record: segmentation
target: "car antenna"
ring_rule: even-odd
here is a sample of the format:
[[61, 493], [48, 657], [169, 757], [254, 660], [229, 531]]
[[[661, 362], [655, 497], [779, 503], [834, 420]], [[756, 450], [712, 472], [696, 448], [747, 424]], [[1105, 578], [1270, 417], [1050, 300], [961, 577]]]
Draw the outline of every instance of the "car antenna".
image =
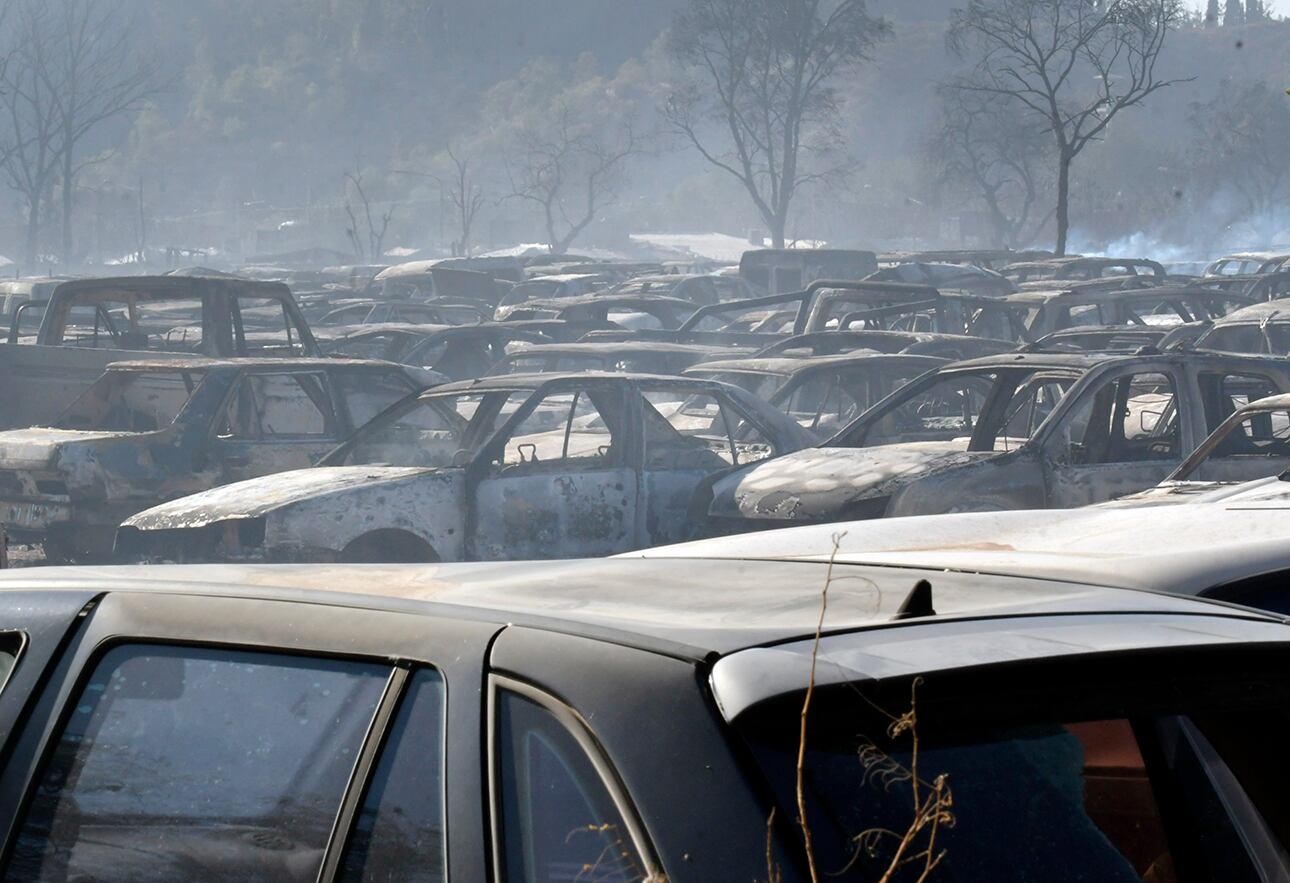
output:
[[919, 617], [935, 616], [936, 612], [933, 605], [932, 585], [927, 579], [920, 579], [915, 584], [897, 611], [894, 620], [901, 620]]

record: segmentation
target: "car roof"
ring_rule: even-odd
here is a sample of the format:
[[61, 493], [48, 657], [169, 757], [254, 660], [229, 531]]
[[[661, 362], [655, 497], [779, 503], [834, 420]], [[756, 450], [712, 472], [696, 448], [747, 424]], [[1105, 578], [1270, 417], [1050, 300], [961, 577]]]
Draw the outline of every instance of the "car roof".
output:
[[676, 343], [657, 341], [622, 340], [601, 342], [582, 341], [567, 343], [535, 344], [513, 354], [517, 358], [536, 355], [583, 354], [598, 354], [609, 355], [627, 353], [647, 353], [689, 355], [703, 355], [730, 352], [730, 347], [715, 345]]
[[493, 390], [537, 390], [546, 386], [567, 382], [603, 382], [626, 383], [642, 381], [663, 381], [674, 384], [701, 384], [723, 386], [712, 381], [697, 378], [632, 372], [582, 371], [566, 371], [543, 373], [524, 373], [495, 375], [443, 384], [425, 392], [428, 397], [449, 394], [472, 393]]
[[218, 369], [250, 371], [263, 370], [313, 370], [333, 368], [354, 369], [369, 369], [376, 368], [405, 370], [409, 367], [386, 361], [368, 359], [315, 357], [241, 357], [234, 359], [184, 357], [173, 359], [139, 359], [110, 363], [105, 370], [118, 371], [213, 370]]
[[[524, 626], [583, 635], [699, 661], [749, 648], [801, 640], [813, 634], [819, 621], [822, 592], [830, 576], [827, 562], [677, 559], [617, 559], [412, 565], [212, 565], [51, 568], [0, 573], [0, 591], [61, 589], [248, 597], [386, 610]], [[1112, 589], [1053, 580], [930, 571], [925, 569], [837, 564], [829, 584], [827, 634], [929, 621], [896, 619], [902, 603], [919, 579], [932, 582], [937, 623], [985, 618], [1087, 614], [1203, 614], [1255, 618], [1257, 614], [1170, 595]]]
[[791, 528], [701, 541], [631, 553], [636, 556], [825, 561], [1037, 578], [1191, 595], [1255, 575], [1290, 569], [1290, 482], [1271, 481], [1238, 499], [1166, 504], [1108, 505], [1070, 510], [1056, 509], [927, 515]]
[[1278, 300], [1273, 300], [1254, 304], [1231, 312], [1214, 320], [1214, 325], [1222, 325], [1256, 323], [1265, 320], [1283, 320], [1290, 323], [1290, 303]]
[[1083, 370], [1113, 362], [1130, 362], [1149, 358], [1153, 361], [1232, 364], [1246, 363], [1286, 369], [1286, 360], [1275, 356], [1198, 350], [1175, 350], [1139, 352], [1077, 351], [1079, 352], [1039, 350], [1035, 352], [1010, 352], [953, 362], [943, 370], [950, 371], [970, 368], [999, 367], [1065, 368]]
[[946, 359], [930, 355], [887, 353], [871, 350], [862, 350], [835, 355], [817, 356], [798, 358], [774, 356], [727, 359], [700, 363], [686, 370], [687, 377], [699, 372], [738, 371], [778, 374], [793, 374], [822, 367], [880, 366], [892, 363], [896, 364], [907, 363], [931, 368], [946, 363]]

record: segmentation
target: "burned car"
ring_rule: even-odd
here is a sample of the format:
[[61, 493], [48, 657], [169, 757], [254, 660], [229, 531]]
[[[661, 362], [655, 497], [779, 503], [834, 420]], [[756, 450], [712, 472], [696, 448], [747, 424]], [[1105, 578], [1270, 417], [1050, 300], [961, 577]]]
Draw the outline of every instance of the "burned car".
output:
[[226, 278], [158, 276], [87, 279], [64, 282], [53, 289], [32, 346], [12, 341], [0, 347], [0, 430], [50, 422], [101, 375], [108, 364], [133, 358], [163, 359], [170, 353], [218, 358], [256, 356], [317, 356], [321, 352], [289, 289], [285, 285]]
[[13, 539], [43, 544], [47, 560], [102, 559], [110, 555], [117, 526], [124, 518], [164, 501], [228, 483], [311, 465], [378, 413], [434, 381], [430, 373], [379, 362], [295, 359], [187, 360], [115, 363], [50, 426], [0, 432], [0, 525]]
[[691, 367], [685, 374], [739, 386], [785, 412], [820, 441], [830, 437], [854, 418], [910, 381], [944, 364], [947, 360], [927, 356], [857, 352], [841, 355], [797, 358], [787, 357], [756, 357], [711, 361]]
[[485, 375], [513, 348], [553, 342], [546, 334], [521, 328], [519, 323], [488, 323], [467, 326], [415, 325], [378, 325], [354, 330], [328, 344], [328, 353], [349, 358], [377, 359], [425, 368], [452, 380], [471, 379]]
[[932, 356], [948, 359], [961, 360], [1012, 351], [1017, 347], [1014, 342], [951, 334], [882, 330], [847, 330], [811, 332], [783, 339], [761, 349], [756, 355], [761, 357], [784, 356], [797, 357], [841, 355], [863, 350], [893, 354], [898, 353]]
[[1252, 305], [1233, 311], [1214, 321], [1212, 326], [1195, 341], [1196, 348], [1236, 353], [1255, 354], [1290, 355], [1290, 302], [1271, 301]]
[[998, 271], [1014, 282], [1021, 283], [1038, 280], [1092, 280], [1115, 277], [1144, 276], [1163, 282], [1168, 274], [1163, 265], [1153, 260], [1142, 258], [1119, 258], [1067, 256], [1008, 264]]
[[1247, 497], [1263, 497], [1265, 488], [1271, 486], [1277, 496], [1283, 496], [1290, 476], [1290, 395], [1276, 395], [1251, 400], [1237, 408], [1178, 468], [1156, 487], [1118, 499], [1113, 506], [1204, 501], [1234, 501]]
[[231, 485], [158, 506], [125, 521], [118, 534], [116, 551], [128, 560], [414, 561], [542, 558], [608, 554], [698, 535], [688, 511], [696, 486], [710, 475], [805, 446], [811, 439], [794, 421], [739, 389], [708, 381], [627, 374], [504, 376], [446, 385], [392, 407], [313, 467]]
[[498, 308], [496, 316], [498, 321], [554, 319], [583, 323], [615, 323], [618, 327], [630, 330], [647, 329], [669, 330], [678, 328], [696, 311], [696, 305], [690, 301], [654, 294], [635, 294], [621, 295], [605, 293], [578, 297], [535, 300]]
[[663, 375], [680, 374], [695, 364], [748, 351], [737, 348], [647, 341], [626, 340], [622, 341], [589, 341], [574, 343], [529, 346], [506, 355], [490, 372], [496, 374], [554, 373], [582, 371], [617, 371]]
[[709, 512], [725, 529], [738, 530], [800, 522], [844, 521], [895, 515], [1082, 506], [1153, 486], [1163, 479], [1242, 402], [1276, 392], [1290, 392], [1290, 363], [1280, 360], [1181, 352], [1132, 355], [1025, 353], [954, 363], [901, 388], [821, 445], [741, 469], [714, 480]]
[[[246, 881], [382, 880], [685, 883], [813, 879], [797, 815], [803, 805], [816, 861], [839, 883], [879, 880], [911, 850], [927, 850], [930, 824], [900, 853], [917, 802], [936, 811], [939, 862], [929, 882], [1071, 879], [1115, 883], [1174, 880], [1233, 881], [1272, 879], [1286, 848], [1278, 774], [1283, 750], [1266, 732], [1286, 702], [1290, 633], [1282, 619], [1243, 608], [1064, 580], [803, 561], [739, 561], [688, 558], [403, 567], [241, 566], [18, 572], [0, 578], [1, 654], [8, 675], [0, 699], [2, 870], [9, 880]], [[819, 640], [820, 587], [832, 583], [826, 622]], [[876, 828], [893, 831], [858, 851], [857, 838]]]
[[1266, 252], [1248, 252], [1231, 254], [1220, 257], [1205, 268], [1202, 274], [1206, 277], [1241, 275], [1242, 276], [1267, 274], [1277, 272], [1287, 268], [1290, 263], [1290, 254], [1282, 251], [1268, 251]]
[[1109, 289], [1093, 285], [1054, 291], [1029, 291], [1007, 296], [1003, 300], [1024, 328], [1025, 339], [1035, 340], [1058, 331], [1085, 326], [1118, 326], [1129, 325], [1171, 327], [1202, 321], [1212, 321], [1254, 303], [1251, 299], [1239, 294], [1188, 287], [1157, 286], [1145, 288]]

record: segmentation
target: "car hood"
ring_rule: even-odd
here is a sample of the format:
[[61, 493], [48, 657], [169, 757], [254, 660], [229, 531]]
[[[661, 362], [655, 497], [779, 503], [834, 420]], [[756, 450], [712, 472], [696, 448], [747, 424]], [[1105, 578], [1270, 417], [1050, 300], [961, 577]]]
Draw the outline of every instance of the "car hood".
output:
[[404, 467], [354, 466], [350, 467], [317, 467], [292, 471], [235, 483], [185, 497], [148, 509], [124, 522], [124, 526], [145, 530], [196, 528], [223, 521], [260, 517], [291, 504], [377, 485], [387, 485], [446, 470], [434, 468]]
[[865, 500], [890, 496], [896, 489], [932, 473], [998, 455], [993, 452], [966, 452], [964, 441], [904, 443], [867, 448], [814, 447], [775, 458], [723, 477], [714, 484], [710, 514], [720, 517], [797, 521], [833, 520], [849, 505]]
[[37, 427], [26, 429], [8, 431], [0, 433], [0, 469], [41, 469], [49, 467], [60, 450], [70, 445], [137, 436], [139, 433], [68, 430]]

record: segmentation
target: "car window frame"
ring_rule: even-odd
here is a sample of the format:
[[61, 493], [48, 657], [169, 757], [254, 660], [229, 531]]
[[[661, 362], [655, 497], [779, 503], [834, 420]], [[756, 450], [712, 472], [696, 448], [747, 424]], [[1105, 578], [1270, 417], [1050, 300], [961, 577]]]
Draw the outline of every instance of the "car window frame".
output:
[[590, 724], [575, 708], [551, 693], [520, 679], [491, 671], [488, 675], [486, 736], [487, 756], [488, 827], [490, 858], [495, 878], [510, 883], [505, 874], [506, 860], [502, 821], [503, 792], [500, 771], [501, 744], [498, 700], [501, 692], [508, 692], [537, 705], [551, 716], [575, 741], [592, 767], [627, 829], [627, 834], [638, 858], [645, 867], [644, 883], [663, 880], [661, 862], [638, 811], [614, 765], [601, 746]]
[[[0, 773], [0, 873], [7, 869], [29, 805], [80, 695], [105, 652], [124, 644], [175, 644], [205, 649], [226, 649], [377, 664], [390, 671], [341, 797], [320, 865], [318, 880], [336, 880], [352, 838], [355, 823], [415, 671], [433, 667], [442, 677], [444, 693], [443, 767], [444, 807], [449, 806], [449, 794], [462, 811], [482, 819], [486, 810], [478, 785], [483, 772], [480, 754], [483, 703], [475, 686], [485, 674], [485, 649], [504, 625], [476, 621], [429, 618], [404, 612], [334, 604], [304, 604], [288, 598], [185, 595], [129, 590], [100, 596], [81, 618], [79, 631], [63, 652], [44, 685], [27, 698], [29, 717]], [[483, 878], [487, 851], [483, 825], [449, 824], [445, 814], [443, 841], [447, 877]], [[274, 622], [294, 621], [300, 628], [285, 629]]]
[[[234, 377], [210, 420], [208, 432], [210, 441], [218, 445], [256, 446], [261, 445], [322, 445], [331, 450], [347, 441], [354, 431], [346, 403], [339, 399], [335, 379], [331, 374], [332, 366], [299, 370], [284, 368], [262, 371], [256, 370], [242, 370]], [[282, 434], [246, 436], [235, 435], [225, 436], [219, 433], [220, 426], [242, 385], [255, 377], [288, 377], [295, 381], [306, 398], [315, 408], [318, 404], [299, 380], [301, 374], [319, 377], [324, 387], [323, 392], [331, 411], [330, 416], [318, 409], [324, 420], [324, 432], [316, 435], [296, 434]]]

